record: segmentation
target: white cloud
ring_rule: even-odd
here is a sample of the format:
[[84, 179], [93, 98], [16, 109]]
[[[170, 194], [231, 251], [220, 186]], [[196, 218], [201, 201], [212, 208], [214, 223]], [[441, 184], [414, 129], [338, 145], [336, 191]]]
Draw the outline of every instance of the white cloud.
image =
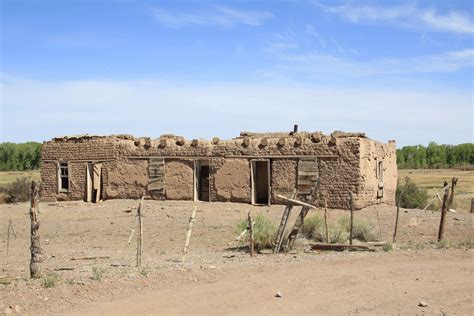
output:
[[385, 75], [417, 74], [424, 73], [443, 73], [456, 71], [474, 66], [474, 50], [470, 49], [453, 51], [435, 55], [430, 55], [406, 58], [384, 58], [365, 61], [350, 60], [335, 56], [318, 52], [300, 53], [293, 53], [286, 51], [274, 55], [280, 60], [279, 71], [286, 73], [289, 76], [297, 76], [300, 74], [316, 78], [321, 77], [333, 78], [370, 77]]
[[322, 9], [324, 12], [337, 15], [344, 19], [354, 23], [367, 22], [384, 22], [404, 26], [423, 28], [439, 31], [459, 33], [474, 34], [474, 25], [471, 18], [459, 12], [450, 12], [446, 14], [439, 14], [433, 9], [420, 9], [413, 5], [391, 6], [353, 5], [348, 4], [340, 5], [327, 5], [317, 2], [316, 6]]
[[469, 94], [450, 93], [446, 91], [425, 93], [396, 90], [325, 88], [314, 86], [301, 86], [278, 84], [198, 84], [186, 85], [155, 80], [118, 81], [96, 80], [53, 82], [18, 80], [10, 79], [1, 83], [2, 95], [2, 116], [0, 141], [10, 140], [17, 141], [48, 139], [58, 135], [88, 133], [108, 134], [115, 133], [130, 133], [135, 135], [156, 137], [163, 133], [181, 134], [189, 138], [198, 137], [211, 138], [215, 136], [226, 138], [234, 137], [242, 130], [274, 131], [291, 129], [292, 124], [299, 123], [302, 129], [311, 131], [322, 130], [328, 134], [334, 129], [366, 131], [370, 137], [381, 140], [396, 139], [401, 144], [426, 143], [431, 140], [450, 143], [472, 141], [472, 100]]
[[204, 11], [192, 11], [186, 12], [169, 10], [157, 7], [153, 7], [151, 10], [152, 14], [156, 20], [164, 26], [171, 28], [179, 28], [191, 25], [214, 25], [228, 27], [238, 24], [242, 24], [250, 26], [258, 26], [263, 24], [267, 20], [272, 18], [273, 14], [266, 12], [241, 10], [220, 6]]

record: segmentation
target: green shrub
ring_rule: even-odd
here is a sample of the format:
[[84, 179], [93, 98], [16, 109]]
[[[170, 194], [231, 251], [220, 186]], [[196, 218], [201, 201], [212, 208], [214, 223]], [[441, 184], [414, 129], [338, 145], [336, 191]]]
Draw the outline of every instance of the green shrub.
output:
[[348, 239], [349, 235], [346, 230], [347, 229], [337, 226], [333, 226], [335, 225], [329, 227], [329, 233], [330, 243], [341, 244], [345, 243]]
[[391, 242], [386, 242], [385, 244], [384, 242], [383, 248], [382, 246], [383, 251], [388, 252], [393, 250], [393, 246]]
[[400, 207], [407, 208], [417, 208], [421, 209], [425, 207], [427, 203], [428, 198], [428, 194], [426, 190], [417, 186], [409, 177], [406, 177], [403, 184], [398, 183], [396, 193], [397, 202], [400, 197]]
[[304, 222], [301, 228], [301, 233], [307, 237], [307, 238], [314, 239], [321, 241], [323, 240], [323, 234], [325, 237], [325, 227], [324, 222], [322, 218], [319, 214], [315, 213], [305, 218]]
[[60, 275], [54, 272], [49, 272], [43, 276], [42, 285], [45, 288], [51, 288], [55, 286], [60, 279]]
[[[362, 241], [371, 241], [375, 239], [374, 230], [374, 225], [370, 222], [364, 219], [355, 217], [353, 219], [353, 238]], [[350, 216], [345, 215], [339, 218], [337, 222], [338, 226], [344, 229], [348, 234], [350, 231]]]
[[8, 184], [0, 189], [0, 192], [7, 196], [3, 199], [5, 199], [7, 203], [11, 203], [24, 202], [30, 200], [31, 184], [31, 180], [25, 177], [21, 178], [17, 178], [14, 182]]
[[[254, 246], [257, 251], [268, 248], [272, 248], [277, 229], [276, 225], [273, 223], [266, 217], [262, 214], [257, 214], [253, 219], [254, 223], [253, 228]], [[239, 234], [243, 231], [248, 227], [248, 220], [245, 219], [240, 221], [237, 225], [236, 229], [236, 233]], [[248, 244], [249, 240], [249, 235], [248, 233], [241, 239], [241, 243]]]
[[101, 281], [105, 272], [104, 269], [103, 269], [96, 267], [92, 267], [92, 274], [91, 278], [96, 281]]

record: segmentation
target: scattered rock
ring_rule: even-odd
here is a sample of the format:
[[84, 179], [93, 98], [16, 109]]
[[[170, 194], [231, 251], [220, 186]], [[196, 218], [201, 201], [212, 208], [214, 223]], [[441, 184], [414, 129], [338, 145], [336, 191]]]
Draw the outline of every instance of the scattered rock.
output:
[[428, 305], [426, 302], [422, 301], [421, 300], [418, 304], [418, 306], [423, 307], [427, 307]]
[[278, 291], [275, 293], [275, 297], [281, 298], [282, 297], [282, 293]]
[[20, 313], [21, 309], [18, 305], [15, 305], [14, 310], [16, 313]]
[[273, 250], [269, 249], [261, 249], [263, 250], [259, 250], [258, 253], [261, 254], [272, 254], [273, 252]]
[[211, 265], [210, 264], [209, 269], [216, 269], [216, 266], [215, 265]]

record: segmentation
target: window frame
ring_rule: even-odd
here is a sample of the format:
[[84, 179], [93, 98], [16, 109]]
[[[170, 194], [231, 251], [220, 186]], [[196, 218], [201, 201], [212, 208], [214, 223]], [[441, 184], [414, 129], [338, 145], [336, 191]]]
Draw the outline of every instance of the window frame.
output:
[[[58, 161], [57, 166], [58, 193], [69, 193], [70, 191], [70, 169], [69, 162], [67, 161]], [[67, 188], [63, 188], [63, 178], [67, 178]], [[63, 174], [63, 170], [66, 170], [65, 174]]]

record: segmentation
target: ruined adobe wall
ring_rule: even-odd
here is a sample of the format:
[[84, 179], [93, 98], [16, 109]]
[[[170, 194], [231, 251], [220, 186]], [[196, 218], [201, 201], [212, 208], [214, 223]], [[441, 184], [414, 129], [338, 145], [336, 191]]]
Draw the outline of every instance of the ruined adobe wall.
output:
[[[360, 161], [361, 183], [359, 191], [359, 203], [365, 206], [378, 203], [395, 204], [395, 197], [397, 182], [396, 146], [395, 142], [391, 141], [387, 144], [368, 139], [361, 139], [360, 144], [361, 152]], [[379, 199], [377, 197], [377, 192], [380, 180], [377, 171], [377, 161], [383, 161], [383, 197]]]
[[[41, 196], [55, 198], [58, 200], [73, 200], [84, 199], [86, 188], [86, 175], [87, 161], [102, 162], [103, 166], [102, 171], [102, 180], [105, 188], [109, 180], [109, 175], [108, 170], [113, 170], [115, 154], [113, 143], [105, 138], [99, 138], [93, 139], [85, 137], [73, 138], [64, 139], [56, 139], [43, 143], [41, 157], [42, 161], [41, 174]], [[69, 164], [69, 193], [58, 193], [58, 183], [57, 164], [61, 161], [67, 161]], [[103, 190], [102, 194], [106, 194]]]
[[277, 195], [290, 196], [293, 192], [297, 185], [297, 169], [298, 159], [292, 158], [294, 159], [273, 159], [271, 162], [271, 203], [276, 204], [286, 204], [286, 201], [277, 197]]

